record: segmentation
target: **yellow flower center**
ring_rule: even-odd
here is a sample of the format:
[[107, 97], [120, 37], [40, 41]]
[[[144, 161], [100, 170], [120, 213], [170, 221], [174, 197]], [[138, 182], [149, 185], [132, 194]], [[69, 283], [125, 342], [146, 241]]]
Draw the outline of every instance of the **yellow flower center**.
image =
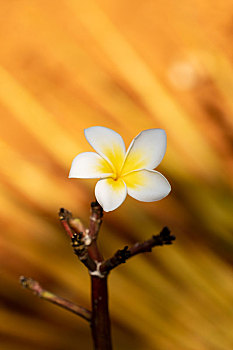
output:
[[114, 144], [110, 146], [109, 145], [104, 149], [104, 153], [108, 160], [108, 164], [111, 169], [112, 173], [110, 177], [111, 178], [115, 181], [128, 174], [128, 173], [133, 171], [137, 169], [143, 168], [146, 156], [141, 150], [137, 150], [136, 152], [130, 153], [128, 155], [126, 159], [125, 160], [125, 155], [122, 151], [122, 149], [116, 144]]

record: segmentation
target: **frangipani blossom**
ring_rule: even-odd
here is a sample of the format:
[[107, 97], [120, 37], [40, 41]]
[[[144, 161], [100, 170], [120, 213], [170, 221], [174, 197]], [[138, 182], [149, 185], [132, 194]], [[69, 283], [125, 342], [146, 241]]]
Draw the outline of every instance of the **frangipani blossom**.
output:
[[95, 186], [95, 195], [97, 200], [106, 212], [111, 211], [119, 207], [123, 202], [128, 194], [132, 197], [140, 201], [147, 202], [151, 202], [159, 200], [167, 196], [171, 189], [170, 184], [162, 174], [152, 169], [159, 165], [163, 158], [166, 151], [166, 132], [162, 129], [150, 129], [142, 131], [139, 135], [134, 138], [126, 152], [124, 141], [118, 133], [108, 128], [99, 126], [96, 126], [85, 129], [85, 136], [87, 140], [97, 153], [91, 152], [84, 152], [75, 157], [72, 163], [69, 175], [70, 178], [96, 178], [100, 179]]

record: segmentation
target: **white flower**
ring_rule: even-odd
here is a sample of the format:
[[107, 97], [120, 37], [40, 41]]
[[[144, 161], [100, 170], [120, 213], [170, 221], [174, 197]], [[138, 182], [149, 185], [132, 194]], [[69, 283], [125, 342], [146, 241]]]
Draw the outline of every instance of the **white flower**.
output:
[[95, 195], [97, 200], [106, 212], [114, 210], [122, 204], [126, 197], [127, 193], [132, 197], [140, 201], [149, 202], [160, 200], [168, 195], [171, 189], [170, 184], [162, 174], [152, 169], [159, 165], [163, 158], [166, 151], [166, 132], [162, 129], [150, 129], [142, 131], [138, 136], [134, 138], [126, 153], [124, 141], [121, 136], [116, 132], [108, 128], [99, 126], [96, 126], [85, 129], [85, 136], [87, 140], [97, 153], [91, 152], [84, 152], [75, 157], [72, 163], [69, 175], [70, 178], [99, 178], [95, 188]]

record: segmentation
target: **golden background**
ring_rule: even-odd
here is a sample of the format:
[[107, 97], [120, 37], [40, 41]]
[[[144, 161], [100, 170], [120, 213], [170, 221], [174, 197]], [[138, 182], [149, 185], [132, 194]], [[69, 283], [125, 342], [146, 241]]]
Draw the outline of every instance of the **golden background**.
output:
[[141, 203], [129, 197], [119, 209], [105, 215], [100, 238], [101, 247], [106, 257], [125, 245], [146, 239], [166, 225], [170, 228], [177, 239], [174, 245], [154, 249], [153, 253], [138, 256], [116, 269], [110, 276], [110, 305], [115, 349], [210, 350], [231, 350], [233, 346], [233, 284], [232, 280], [233, 182], [233, 67], [232, 63], [233, 7], [232, 0], [217, 1], [124, 0], [62, 0], [58, 1], [30, 0], [0, 0], [0, 137], [1, 221], [0, 252], [0, 350], [58, 350], [91, 349], [90, 333], [85, 321], [38, 298], [20, 287], [18, 280], [20, 275], [30, 276], [55, 293], [89, 307], [89, 278], [86, 270], [73, 254], [69, 242], [58, 221], [57, 211], [61, 207], [65, 207], [88, 222], [90, 200], [94, 199], [95, 180], [76, 180], [67, 178], [72, 159], [80, 152], [91, 150], [83, 134], [83, 128], [101, 124], [122, 134], [127, 146], [141, 130], [158, 127], [166, 129], [168, 138], [168, 149], [165, 157], [158, 169], [167, 177], [172, 186], [172, 192], [165, 200], [153, 203]]

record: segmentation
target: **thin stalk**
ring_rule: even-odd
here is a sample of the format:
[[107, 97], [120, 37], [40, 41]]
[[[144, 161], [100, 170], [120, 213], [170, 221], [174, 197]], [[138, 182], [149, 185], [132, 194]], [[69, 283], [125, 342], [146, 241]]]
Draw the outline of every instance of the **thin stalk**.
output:
[[91, 321], [92, 316], [91, 311], [87, 310], [87, 309], [59, 296], [56, 295], [42, 288], [40, 284], [36, 281], [30, 278], [29, 278], [22, 276], [20, 278], [20, 282], [22, 286], [28, 289], [41, 298], [69, 311], [83, 318], [89, 322]]

